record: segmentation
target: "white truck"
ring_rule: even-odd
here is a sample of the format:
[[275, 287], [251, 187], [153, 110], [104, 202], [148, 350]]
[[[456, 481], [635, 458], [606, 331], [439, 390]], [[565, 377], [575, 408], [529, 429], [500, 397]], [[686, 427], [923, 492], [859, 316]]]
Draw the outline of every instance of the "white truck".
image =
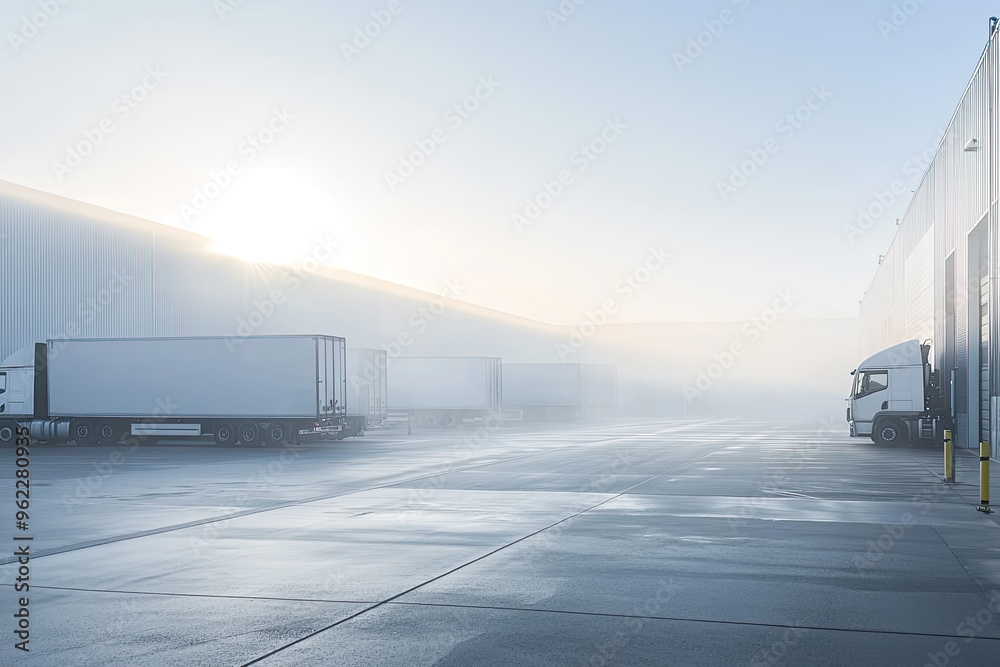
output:
[[863, 361], [852, 374], [854, 378], [851, 394], [848, 400], [847, 419], [852, 437], [869, 436], [875, 442], [881, 444], [899, 444], [918, 439], [938, 439], [953, 421], [953, 382], [948, 382], [949, 388], [946, 392], [939, 371], [931, 369], [929, 358], [930, 347], [914, 339], [883, 350]]
[[279, 336], [48, 340], [18, 352], [0, 365], [0, 445], [7, 444], [16, 426], [27, 427], [34, 440], [73, 441], [80, 445], [115, 444], [132, 437], [160, 438], [211, 435], [219, 446], [274, 446], [296, 442], [301, 434], [315, 434], [334, 437], [344, 430], [346, 409], [345, 339], [315, 335], [311, 336]]

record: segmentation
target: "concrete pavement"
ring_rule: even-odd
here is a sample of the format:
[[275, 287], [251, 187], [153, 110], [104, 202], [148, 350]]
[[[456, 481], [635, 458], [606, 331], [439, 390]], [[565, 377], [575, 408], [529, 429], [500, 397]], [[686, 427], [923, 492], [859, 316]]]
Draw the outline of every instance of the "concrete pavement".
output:
[[[415, 432], [413, 436], [384, 433], [338, 443], [308, 443], [292, 450], [244, 450], [162, 443], [123, 452], [112, 448], [34, 447], [32, 453], [31, 654], [14, 651], [10, 632], [0, 654], [25, 665], [458, 665], [472, 664], [591, 665], [994, 665], [1000, 658], [1000, 552], [1000, 523], [975, 511], [974, 456], [960, 452], [959, 486], [941, 484], [940, 452], [931, 448], [886, 449], [846, 435], [837, 421], [800, 425], [687, 421]], [[0, 567], [3, 616], [12, 620], [14, 563]], [[0, 463], [5, 497], [13, 497], [13, 456]]]

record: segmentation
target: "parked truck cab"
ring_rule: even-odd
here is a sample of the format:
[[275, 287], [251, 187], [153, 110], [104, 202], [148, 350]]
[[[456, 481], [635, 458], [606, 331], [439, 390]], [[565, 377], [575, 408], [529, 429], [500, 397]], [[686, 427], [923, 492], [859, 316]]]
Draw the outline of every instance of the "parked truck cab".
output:
[[911, 340], [888, 348], [866, 359], [853, 373], [854, 378], [848, 402], [847, 419], [852, 437], [869, 436], [875, 442], [881, 444], [896, 444], [919, 439], [937, 438], [947, 413], [944, 407], [938, 372], [932, 370], [929, 361], [930, 346]]

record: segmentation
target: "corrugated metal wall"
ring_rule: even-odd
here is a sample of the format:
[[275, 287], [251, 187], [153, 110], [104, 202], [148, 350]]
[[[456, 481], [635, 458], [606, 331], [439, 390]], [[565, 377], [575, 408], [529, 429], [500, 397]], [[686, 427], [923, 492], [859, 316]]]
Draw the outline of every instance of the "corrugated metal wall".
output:
[[[17, 200], [0, 193], [0, 353], [0, 359], [34, 342], [48, 338], [69, 338], [107, 336], [136, 336], [149, 334], [149, 323], [156, 319], [152, 310], [153, 277], [153, 246], [151, 234], [106, 224], [69, 212], [40, 207], [30, 200]], [[34, 303], [41, 307], [24, 307]]]
[[[936, 367], [947, 371], [948, 345], [952, 345], [958, 379], [957, 393], [960, 410], [957, 439], [964, 447], [975, 443], [978, 429], [979, 363], [979, 278], [983, 268], [979, 260], [979, 236], [985, 222], [990, 196], [990, 160], [998, 160], [997, 127], [990, 128], [990, 97], [996, 98], [996, 61], [998, 46], [995, 36], [987, 47], [941, 141], [936, 154], [901, 221], [899, 229], [861, 304], [861, 359], [902, 340], [928, 337], [927, 317], [933, 318], [934, 356]], [[946, 320], [945, 266], [950, 255], [954, 263], [955, 285], [954, 289], [955, 341], [947, 341]], [[979, 151], [965, 150], [972, 139], [978, 141]], [[993, 332], [997, 331], [997, 314], [992, 312]], [[996, 280], [996, 269], [989, 274]], [[994, 207], [997, 190], [993, 189]]]
[[212, 251], [212, 239], [11, 184], [0, 182], [0, 360], [35, 342], [56, 338], [211, 335], [327, 334], [345, 337], [352, 346], [384, 349], [396, 340], [404, 340], [393, 355], [437, 355], [502, 356], [523, 361], [557, 361], [556, 342], [566, 340], [564, 328], [542, 325], [470, 305], [438, 299], [434, 295], [326, 267], [308, 266], [289, 267], [250, 263]]
[[0, 190], [0, 359], [32, 343], [50, 338], [209, 335], [222, 335], [234, 329], [239, 317], [246, 315], [249, 303], [245, 263], [211, 252], [207, 238], [124, 216], [4, 184]]
[[928, 230], [914, 249], [904, 260], [904, 337], [917, 339], [922, 341], [934, 338], [934, 239], [932, 230]]

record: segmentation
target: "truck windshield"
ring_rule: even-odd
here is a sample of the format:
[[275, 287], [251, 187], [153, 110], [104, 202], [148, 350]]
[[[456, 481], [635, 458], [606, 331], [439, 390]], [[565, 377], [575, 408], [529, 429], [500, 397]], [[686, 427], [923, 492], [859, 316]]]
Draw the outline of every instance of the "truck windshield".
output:
[[860, 398], [886, 389], [888, 384], [888, 371], [860, 371], [858, 375], [856, 386], [855, 398]]

